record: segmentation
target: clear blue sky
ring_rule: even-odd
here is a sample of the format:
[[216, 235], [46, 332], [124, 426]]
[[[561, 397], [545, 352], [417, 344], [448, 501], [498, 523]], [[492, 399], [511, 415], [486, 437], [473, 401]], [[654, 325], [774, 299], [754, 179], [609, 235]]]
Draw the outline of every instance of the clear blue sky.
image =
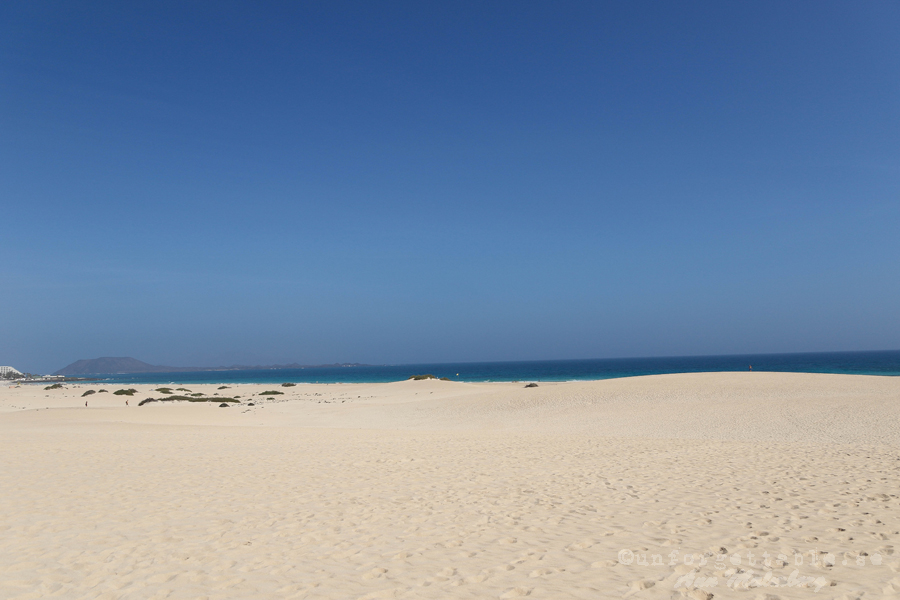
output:
[[893, 2], [340, 3], [22, 2], [0, 4], [0, 363], [32, 371], [52, 371], [83, 357], [130, 356], [156, 364], [189, 365], [350, 362], [391, 363], [878, 349], [900, 348], [900, 4]]

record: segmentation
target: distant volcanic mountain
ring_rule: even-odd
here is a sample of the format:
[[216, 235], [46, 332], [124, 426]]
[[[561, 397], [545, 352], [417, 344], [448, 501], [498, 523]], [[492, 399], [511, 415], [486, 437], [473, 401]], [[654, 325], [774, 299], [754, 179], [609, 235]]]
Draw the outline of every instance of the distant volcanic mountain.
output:
[[152, 365], [130, 357], [103, 357], [99, 358], [79, 360], [55, 372], [54, 375], [61, 375], [70, 376], [92, 374], [116, 374], [162, 372], [168, 372], [184, 370], [195, 370]]
[[152, 365], [130, 357], [103, 357], [99, 358], [79, 360], [55, 372], [54, 375], [74, 376], [83, 375], [155, 373], [235, 370], [293, 369], [366, 366], [359, 363], [341, 363], [317, 365], [301, 365], [296, 363], [281, 365], [255, 366], [237, 365], [226, 367], [176, 367]]

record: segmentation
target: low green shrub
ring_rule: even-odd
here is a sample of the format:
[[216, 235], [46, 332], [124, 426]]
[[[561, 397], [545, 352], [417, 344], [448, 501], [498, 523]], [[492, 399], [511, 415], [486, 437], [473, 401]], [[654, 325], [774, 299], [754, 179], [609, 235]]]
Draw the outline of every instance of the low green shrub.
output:
[[85, 397], [96, 393], [95, 392], [94, 390], [88, 390], [84, 392], [81, 397]]
[[218, 402], [239, 403], [239, 400], [231, 398], [222, 398], [202, 397], [186, 396], [174, 395], [159, 399], [148, 398], [140, 402], [137, 406], [140, 406], [146, 403], [155, 402], [173, 402], [177, 401], [198, 402]]
[[115, 391], [113, 395], [123, 395], [132, 396], [138, 391], [135, 389], [132, 388], [128, 389], [120, 389]]
[[258, 394], [261, 395], [265, 395], [267, 396], [272, 395], [283, 395], [283, 392], [277, 391], [265, 391]]
[[239, 403], [239, 400], [231, 398], [219, 398], [205, 397], [201, 398], [193, 397], [189, 397], [185, 398], [178, 398], [186, 400], [190, 402], [218, 402]]
[[59, 389], [63, 387], [61, 383], [56, 383], [45, 387], [44, 390], [48, 390]]
[[164, 394], [171, 394], [173, 393], [171, 388], [166, 387], [162, 387], [154, 390]]
[[282, 383], [281, 386], [284, 387], [293, 387], [297, 385], [294, 383]]
[[438, 378], [431, 374], [425, 374], [421, 375], [414, 375], [409, 377], [408, 380], [421, 380], [436, 379]]

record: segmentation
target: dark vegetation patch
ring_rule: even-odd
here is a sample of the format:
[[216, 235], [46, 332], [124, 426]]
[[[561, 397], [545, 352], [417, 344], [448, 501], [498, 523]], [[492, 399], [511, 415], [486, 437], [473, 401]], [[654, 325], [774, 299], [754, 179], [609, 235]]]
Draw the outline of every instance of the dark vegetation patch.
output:
[[424, 374], [420, 375], [414, 375], [409, 377], [408, 380], [420, 380], [437, 379], [437, 377], [431, 374]]
[[192, 391], [186, 388], [176, 388], [176, 391], [184, 391], [189, 392]]
[[222, 407], [229, 407], [229, 404], [224, 402], [219, 405], [220, 409]]
[[291, 383], [287, 382], [289, 383], [282, 383], [281, 386], [284, 387], [293, 387], [297, 385], [295, 383]]
[[100, 389], [99, 391], [98, 389], [98, 393], [108, 393], [108, 390], [104, 389]]
[[158, 399], [152, 398], [148, 398], [141, 401], [137, 406], [152, 402], [172, 402], [176, 401], [199, 402], [239, 403], [238, 400], [231, 398], [220, 398], [204, 397], [200, 398], [191, 396], [183, 396], [175, 395]]
[[44, 390], [48, 390], [59, 389], [63, 387], [61, 383], [56, 383], [45, 387]]
[[166, 387], [162, 387], [154, 390], [164, 394], [171, 394], [173, 393], [171, 388]]
[[450, 378], [446, 377], [441, 377], [440, 380], [443, 381], [451, 381]]
[[229, 389], [229, 386], [226, 386], [224, 385], [217, 388], [219, 390], [225, 389]]
[[529, 383], [524, 386], [526, 388], [531, 388], [538, 387], [538, 384], [533, 382], [531, 383]]
[[128, 389], [120, 389], [115, 391], [113, 395], [122, 395], [133, 396], [137, 391], [136, 389], [130, 388]]
[[202, 393], [191, 393], [190, 396], [199, 397], [201, 397], [205, 395]]
[[84, 392], [81, 397], [85, 397], [96, 393], [95, 392], [94, 390], [88, 390]]
[[277, 391], [265, 391], [258, 394], [268, 396], [272, 395], [283, 395], [283, 392]]

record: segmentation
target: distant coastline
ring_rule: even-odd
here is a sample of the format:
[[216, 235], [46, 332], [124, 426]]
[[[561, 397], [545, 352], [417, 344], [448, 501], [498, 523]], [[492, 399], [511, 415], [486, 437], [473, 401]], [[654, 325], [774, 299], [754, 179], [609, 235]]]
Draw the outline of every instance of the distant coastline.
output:
[[103, 357], [94, 359], [81, 359], [53, 373], [53, 375], [73, 376], [78, 375], [124, 375], [148, 373], [206, 372], [213, 371], [253, 371], [307, 369], [370, 366], [359, 363], [342, 363], [311, 365], [303, 365], [296, 363], [277, 365], [240, 365], [209, 367], [177, 367], [154, 365], [129, 357]]

